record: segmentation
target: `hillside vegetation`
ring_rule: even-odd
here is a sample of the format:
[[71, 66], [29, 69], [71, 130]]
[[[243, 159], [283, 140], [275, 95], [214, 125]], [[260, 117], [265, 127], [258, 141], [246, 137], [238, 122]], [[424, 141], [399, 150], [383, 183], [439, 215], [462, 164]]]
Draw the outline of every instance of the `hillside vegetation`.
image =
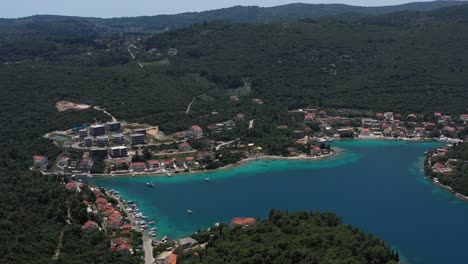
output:
[[467, 2], [448, 0], [446, 1], [419, 2], [390, 6], [371, 7], [353, 6], [342, 4], [307, 4], [297, 3], [271, 7], [245, 6], [237, 6], [215, 10], [200, 12], [194, 12], [171, 15], [163, 15], [136, 17], [110, 18], [112, 19], [89, 18], [42, 15], [18, 19], [0, 19], [0, 29], [2, 28], [2, 24], [7, 26], [11, 29], [15, 27], [22, 28], [26, 28], [30, 31], [39, 30], [45, 25], [57, 32], [63, 32], [62, 25], [67, 25], [74, 31], [74, 23], [83, 27], [94, 28], [100, 31], [119, 32], [123, 31], [130, 32], [137, 32], [141, 31], [150, 32], [158, 32], [183, 28], [198, 23], [202, 23], [207, 21], [222, 20], [230, 21], [238, 23], [269, 23], [275, 21], [281, 21], [296, 20], [306, 18], [316, 18], [346, 15], [352, 14], [362, 16], [368, 16], [379, 15], [403, 11], [428, 11], [451, 6], [458, 6]]
[[181, 255], [178, 259], [178, 263], [208, 263], [212, 264], [223, 263], [271, 263], [286, 264], [293, 263], [300, 264], [333, 263], [364, 264], [368, 263], [379, 264], [396, 264], [399, 260], [399, 256], [380, 240], [362, 232], [355, 228], [342, 224], [341, 219], [332, 213], [312, 213], [304, 212], [290, 213], [271, 210], [268, 220], [260, 220], [253, 226], [244, 228], [240, 226], [231, 227], [223, 226], [214, 229], [209, 232], [202, 232], [194, 235], [193, 237], [203, 243], [207, 242], [207, 248], [203, 250], [192, 250]]
[[[111, 30], [100, 22], [90, 19], [60, 17], [58, 24], [54, 17], [36, 17], [20, 20], [0, 20], [0, 195], [0, 263], [50, 263], [59, 242], [60, 232], [64, 232], [63, 248], [56, 263], [134, 263], [134, 259], [117, 257], [105, 251], [109, 241], [99, 235], [81, 235], [78, 219], [69, 226], [64, 220], [66, 214], [63, 202], [77, 203], [76, 197], [67, 193], [57, 177], [44, 177], [29, 170], [34, 154], [47, 155], [52, 162], [60, 150], [42, 137], [47, 132], [66, 129], [97, 120], [106, 121], [108, 117], [94, 110], [56, 112], [55, 103], [61, 99], [104, 107], [119, 119], [157, 125], [166, 133], [183, 130], [194, 124], [206, 125], [227, 120], [242, 111], [248, 119], [255, 119], [255, 128], [249, 131], [246, 123], [225, 137], [237, 138], [239, 134], [269, 142], [281, 142], [285, 137], [275, 129], [277, 125], [288, 125], [293, 122], [287, 110], [301, 107], [346, 108], [402, 112], [428, 112], [461, 113], [467, 111], [468, 50], [468, 6], [460, 6], [426, 13], [405, 12], [374, 17], [293, 21], [267, 24], [234, 24], [227, 22], [202, 23], [186, 29], [155, 35], [142, 31], [129, 32], [116, 26]], [[228, 98], [249, 78], [252, 82], [252, 92], [241, 96], [239, 102], [231, 103]], [[128, 51], [131, 45], [136, 45], [137, 59], [132, 59]], [[168, 48], [178, 48], [177, 56], [167, 56]], [[261, 98], [265, 103], [257, 106], [252, 103], [252, 98]], [[190, 113], [186, 114], [187, 105], [196, 97]], [[143, 69], [137, 60], [147, 63]], [[158, 54], [149, 53], [154, 48]]]

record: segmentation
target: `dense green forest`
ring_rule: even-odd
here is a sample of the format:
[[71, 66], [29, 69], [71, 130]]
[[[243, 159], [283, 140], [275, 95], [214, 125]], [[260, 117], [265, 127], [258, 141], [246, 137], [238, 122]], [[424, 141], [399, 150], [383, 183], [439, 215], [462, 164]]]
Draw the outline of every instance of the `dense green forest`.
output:
[[269, 215], [269, 220], [258, 220], [255, 225], [248, 227], [234, 226], [234, 227], [222, 225], [192, 236], [201, 243], [208, 243], [205, 250], [197, 249], [182, 253], [178, 256], [178, 263], [231, 263], [276, 263], [280, 264], [305, 263], [309, 264], [320, 263], [342, 263], [355, 264], [378, 263], [395, 264], [399, 262], [399, 256], [380, 240], [353, 227], [342, 224], [341, 219], [332, 213], [314, 213], [304, 212], [290, 213], [272, 210]]
[[[47, 132], [66, 129], [98, 120], [107, 121], [108, 117], [94, 110], [56, 112], [55, 103], [60, 99], [100, 106], [107, 109], [119, 119], [157, 125], [166, 133], [187, 129], [191, 125], [199, 123], [202, 127], [229, 119], [241, 112], [245, 114], [245, 121], [223, 135], [213, 136], [220, 140], [238, 138], [240, 134], [247, 140], [256, 140], [271, 152], [280, 154], [290, 144], [287, 133], [294, 128], [296, 116], [286, 110], [302, 107], [343, 108], [374, 111], [462, 113], [466, 111], [468, 60], [468, 6], [462, 6], [425, 13], [408, 12], [372, 17], [311, 19], [267, 24], [234, 24], [227, 22], [202, 23], [186, 29], [154, 35], [143, 32], [118, 32], [118, 26], [112, 29], [91, 19], [60, 17], [36, 17], [19, 20], [0, 20], [0, 27], [0, 180], [0, 263], [133, 263], [134, 259], [118, 258], [104, 250], [109, 244], [101, 233], [82, 235], [78, 230], [81, 223], [78, 219], [70, 225], [65, 223], [65, 201], [76, 202], [77, 198], [67, 192], [55, 176], [42, 176], [29, 170], [34, 154], [47, 155], [52, 162], [61, 150], [42, 137]], [[248, 78], [252, 83], [252, 91], [243, 93], [238, 89]], [[136, 60], [132, 59], [128, 52], [131, 43], [139, 47]], [[136, 61], [144, 56], [152, 57], [143, 68]], [[170, 47], [179, 49], [177, 56], [167, 56]], [[192, 98], [196, 98], [189, 114], [184, 113]], [[228, 101], [231, 94], [239, 94], [239, 102]], [[265, 104], [252, 104], [252, 98], [262, 98]], [[248, 130], [249, 119], [255, 119], [255, 129]], [[160, 55], [151, 55], [149, 51], [156, 48]], [[58, 259], [52, 259], [61, 243]], [[276, 129], [278, 125], [289, 126], [287, 130]], [[234, 160], [240, 158], [234, 155], [225, 159]]]

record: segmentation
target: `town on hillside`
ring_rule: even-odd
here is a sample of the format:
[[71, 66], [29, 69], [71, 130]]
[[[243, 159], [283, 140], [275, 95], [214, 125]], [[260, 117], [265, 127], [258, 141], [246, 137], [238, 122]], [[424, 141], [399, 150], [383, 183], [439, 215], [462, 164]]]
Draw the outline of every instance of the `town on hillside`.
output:
[[[39, 155], [33, 157], [35, 167], [55, 173], [69, 175], [122, 175], [161, 174], [170, 176], [175, 173], [186, 172], [194, 172], [219, 168], [247, 159], [278, 156], [268, 152], [264, 142], [259, 143], [254, 140], [246, 141], [241, 134], [237, 138], [227, 141], [215, 140], [224, 134], [231, 133], [238, 126], [247, 121], [250, 131], [255, 125], [255, 120], [246, 120], [244, 113], [239, 113], [231, 119], [203, 127], [196, 124], [188, 124], [185, 130], [166, 135], [157, 127], [140, 124], [130, 124], [115, 120], [110, 122], [76, 126], [65, 131], [57, 131], [49, 133], [45, 136], [63, 149], [62, 153], [54, 164], [49, 164], [48, 157]], [[283, 158], [316, 159], [334, 155], [334, 150], [330, 147], [333, 140], [344, 138], [385, 139], [413, 141], [436, 140], [452, 143], [461, 141], [468, 135], [468, 114], [453, 116], [437, 112], [429, 115], [411, 113], [406, 115], [391, 112], [359, 113], [339, 110], [307, 109], [290, 110], [289, 112], [294, 120], [294, 126], [277, 124], [276, 128], [288, 137], [288, 144], [281, 151]], [[263, 103], [262, 99], [253, 99], [254, 105]], [[239, 100], [238, 96], [231, 96], [228, 100]]]

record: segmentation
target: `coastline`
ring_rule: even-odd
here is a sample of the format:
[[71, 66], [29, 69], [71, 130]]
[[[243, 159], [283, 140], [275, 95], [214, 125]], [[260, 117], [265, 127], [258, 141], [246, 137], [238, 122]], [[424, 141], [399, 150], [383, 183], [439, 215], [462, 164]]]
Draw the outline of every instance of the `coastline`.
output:
[[[173, 172], [154, 171], [150, 172], [129, 173], [115, 174], [91, 174], [92, 177], [100, 178], [107, 177], [165, 177], [171, 177], [174, 175], [181, 175], [186, 176], [196, 174], [204, 173], [213, 172], [230, 169], [255, 161], [262, 160], [320, 160], [337, 156], [342, 152], [342, 148], [334, 147], [332, 153], [328, 155], [320, 156], [315, 156], [301, 155], [290, 157], [279, 156], [271, 155], [264, 155], [255, 157], [251, 157], [245, 158], [235, 163], [231, 164], [211, 170], [205, 170]], [[170, 176], [168, 176], [168, 172]]]

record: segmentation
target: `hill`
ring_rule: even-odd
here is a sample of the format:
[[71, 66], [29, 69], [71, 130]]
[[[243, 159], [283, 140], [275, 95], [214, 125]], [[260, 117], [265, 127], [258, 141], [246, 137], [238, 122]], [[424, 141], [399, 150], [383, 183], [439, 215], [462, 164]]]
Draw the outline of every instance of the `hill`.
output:
[[271, 210], [269, 219], [257, 221], [253, 226], [246, 227], [236, 226], [232, 227], [226, 226], [215, 227], [212, 231], [199, 233], [192, 236], [201, 243], [208, 243], [205, 249], [196, 249], [181, 253], [178, 259], [178, 263], [272, 263], [358, 263], [362, 264], [366, 263], [397, 264], [400, 257], [381, 241], [350, 226], [342, 224], [341, 219], [332, 213], [312, 213], [304, 212], [290, 213]]
[[[426, 11], [433, 10], [445, 7], [456, 6], [466, 3], [465, 1], [450, 1], [417, 2], [391, 6], [371, 7], [353, 6], [341, 4], [302, 4], [298, 3], [272, 7], [244, 6], [236, 6], [222, 9], [199, 12], [195, 12], [172, 15], [164, 15], [137, 17], [131, 17], [104, 19], [96, 18], [71, 17], [57, 16], [46, 16], [42, 15], [18, 19], [8, 19], [0, 20], [0, 26], [7, 23], [10, 28], [15, 27], [27, 27], [30, 29], [36, 29], [46, 24], [52, 28], [57, 26], [56, 30], [64, 31], [63, 25], [71, 26], [72, 31], [74, 27], [72, 23], [76, 23], [82, 26], [87, 26], [101, 30], [116, 32], [126, 31], [127, 32], [158, 32], [183, 28], [187, 27], [194, 24], [218, 20], [225, 20], [237, 23], [270, 23], [276, 21], [285, 21], [296, 20], [306, 18], [316, 18], [336, 16], [351, 14], [370, 15], [378, 15], [404, 11]], [[36, 25], [32, 27], [29, 25]]]

